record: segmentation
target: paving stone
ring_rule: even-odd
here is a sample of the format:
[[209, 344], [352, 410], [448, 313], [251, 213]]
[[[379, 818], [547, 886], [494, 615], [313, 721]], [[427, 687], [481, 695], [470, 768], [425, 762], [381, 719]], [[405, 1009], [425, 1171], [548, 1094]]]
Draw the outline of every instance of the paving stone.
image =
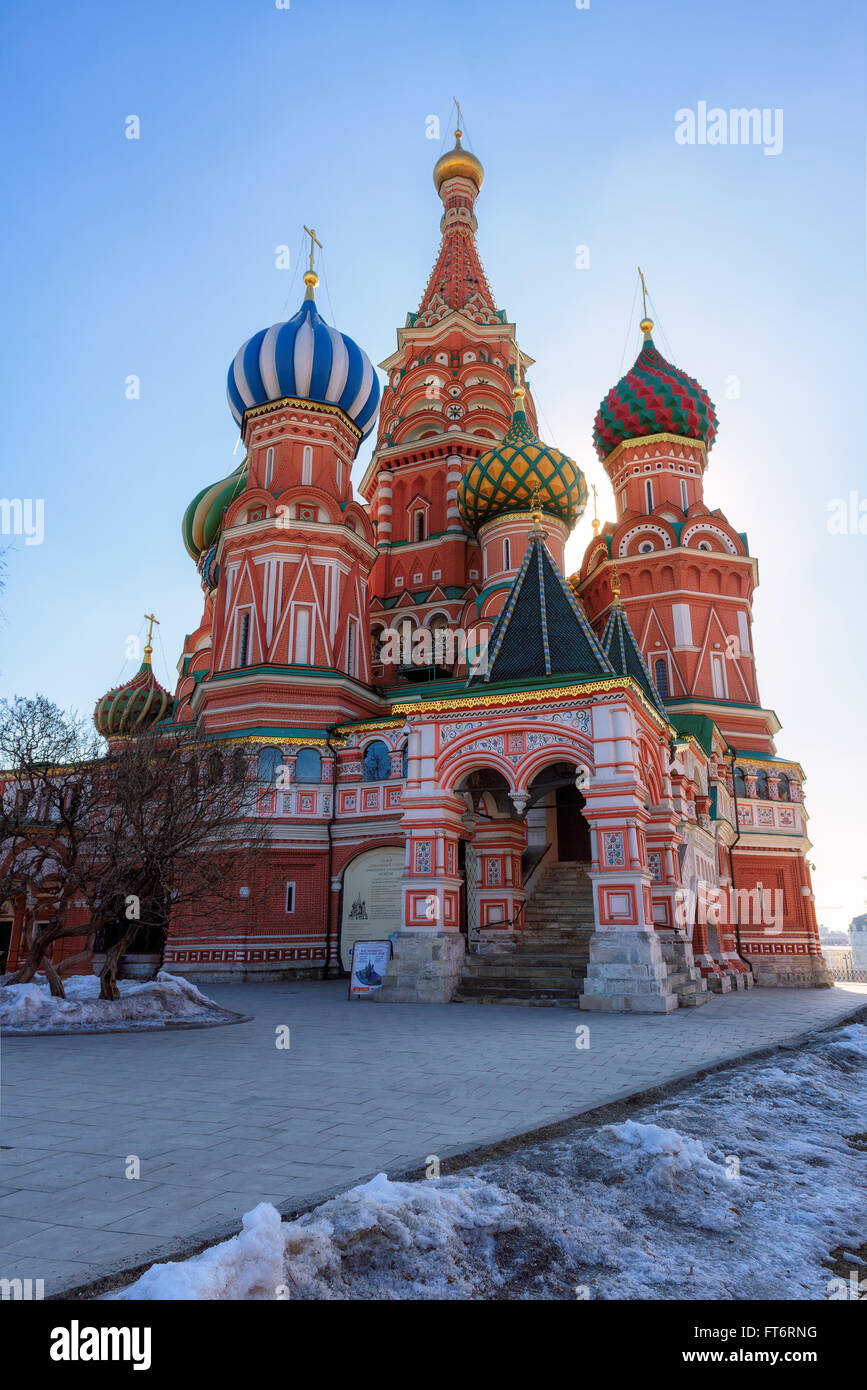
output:
[[[380, 1171], [422, 1170], [428, 1154], [447, 1156], [518, 1134], [843, 1020], [867, 1003], [867, 986], [845, 986], [830, 990], [762, 989], [714, 997], [700, 1010], [679, 1010], [669, 1016], [580, 1013], [510, 1006], [408, 1005], [362, 1008], [348, 1003], [343, 981], [305, 984], [211, 985], [212, 998], [254, 1020], [240, 1027], [171, 1033], [4, 1039], [3, 1098], [12, 1122], [0, 1154], [0, 1275], [45, 1278], [47, 1291], [56, 1293], [141, 1259], [166, 1258], [183, 1244], [236, 1220], [260, 1201], [270, 1200], [287, 1210], [314, 1196], [342, 1190]], [[292, 1028], [292, 1050], [278, 1053], [273, 1034], [278, 1021]], [[123, 1164], [130, 1152], [142, 1158], [142, 1179], [126, 1180]], [[575, 1048], [577, 1026], [589, 1029], [590, 1048]]]

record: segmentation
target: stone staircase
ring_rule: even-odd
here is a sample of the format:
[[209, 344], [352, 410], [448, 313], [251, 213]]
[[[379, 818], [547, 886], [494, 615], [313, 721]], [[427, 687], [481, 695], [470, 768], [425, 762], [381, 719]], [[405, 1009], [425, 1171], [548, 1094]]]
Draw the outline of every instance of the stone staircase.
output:
[[526, 904], [524, 931], [513, 935], [514, 950], [491, 949], [467, 955], [455, 1001], [472, 1003], [508, 1003], [577, 1008], [589, 958], [589, 943], [594, 930], [592, 885], [582, 864], [557, 862], [544, 869], [533, 894]]

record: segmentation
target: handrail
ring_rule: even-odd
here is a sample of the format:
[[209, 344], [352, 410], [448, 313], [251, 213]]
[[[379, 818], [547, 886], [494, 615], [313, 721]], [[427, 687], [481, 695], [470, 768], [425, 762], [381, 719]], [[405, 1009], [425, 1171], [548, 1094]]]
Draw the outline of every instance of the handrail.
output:
[[552, 847], [553, 842], [548, 842], [537, 859], [536, 859], [523, 881], [524, 889], [543, 862]]

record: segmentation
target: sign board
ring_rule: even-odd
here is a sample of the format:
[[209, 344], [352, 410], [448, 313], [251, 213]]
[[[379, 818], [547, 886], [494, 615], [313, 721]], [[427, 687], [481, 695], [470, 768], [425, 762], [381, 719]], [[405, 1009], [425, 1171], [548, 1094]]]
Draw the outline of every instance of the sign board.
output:
[[402, 880], [404, 868], [404, 849], [396, 846], [385, 846], [361, 853], [348, 864], [343, 875], [340, 945], [341, 968], [350, 972], [353, 944], [357, 941], [384, 939], [401, 929], [402, 905]]
[[392, 952], [392, 946], [389, 940], [358, 940], [353, 944], [349, 988], [349, 999], [369, 996], [382, 986]]

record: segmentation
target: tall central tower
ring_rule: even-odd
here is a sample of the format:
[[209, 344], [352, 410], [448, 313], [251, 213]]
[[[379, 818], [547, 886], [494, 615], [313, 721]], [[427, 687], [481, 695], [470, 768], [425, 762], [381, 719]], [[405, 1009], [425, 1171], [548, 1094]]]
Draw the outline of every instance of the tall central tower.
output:
[[[512, 420], [513, 394], [519, 378], [515, 327], [496, 303], [477, 251], [475, 205], [485, 176], [480, 160], [462, 146], [462, 132], [455, 131], [455, 147], [443, 155], [434, 167], [434, 183], [443, 205], [440, 249], [418, 309], [398, 332], [398, 349], [380, 364], [389, 376], [383, 394], [376, 450], [360, 486], [375, 522], [378, 557], [371, 578], [371, 618], [373, 634], [373, 680], [389, 685], [409, 672], [409, 645], [417, 628], [459, 627], [485, 584], [481, 548], [462, 520], [458, 504], [459, 485], [469, 466], [505, 436]], [[379, 661], [382, 631], [397, 628], [403, 636], [401, 662]], [[536, 428], [535, 408], [528, 388], [523, 403], [530, 426]], [[437, 667], [434, 641], [434, 667], [424, 674], [450, 674], [444, 666]], [[524, 368], [534, 360], [521, 353]]]

